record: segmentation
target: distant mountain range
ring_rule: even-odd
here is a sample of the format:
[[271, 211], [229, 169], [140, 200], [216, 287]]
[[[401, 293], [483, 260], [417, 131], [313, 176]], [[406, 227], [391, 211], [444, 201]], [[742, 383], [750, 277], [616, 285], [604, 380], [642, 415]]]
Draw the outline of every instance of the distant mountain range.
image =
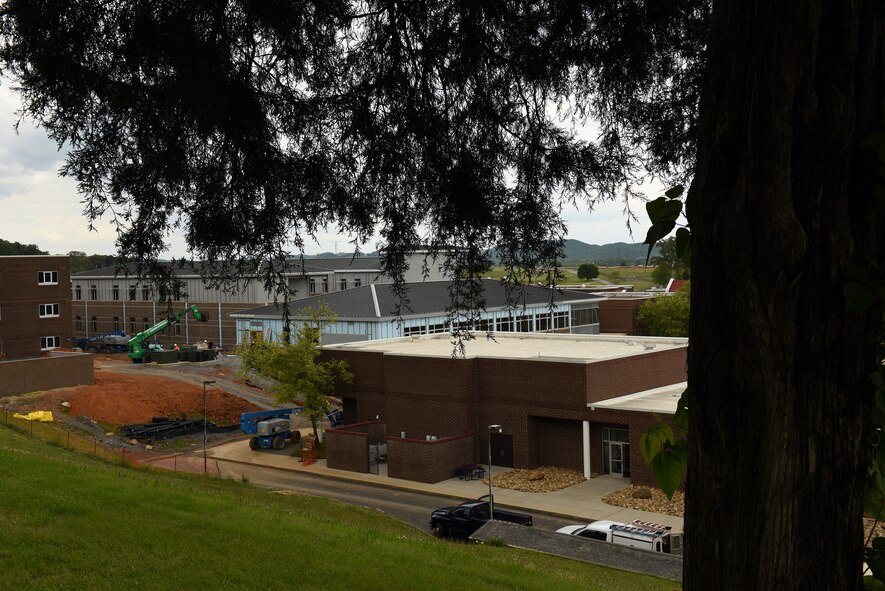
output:
[[[592, 262], [604, 265], [633, 265], [645, 263], [647, 246], [643, 244], [633, 244], [621, 242], [601, 245], [592, 245], [578, 240], [568, 239], [565, 243], [564, 263], [575, 263]], [[82, 252], [72, 252], [72, 272], [93, 269], [114, 264], [114, 255], [97, 255], [87, 256]], [[49, 254], [40, 250], [34, 245], [26, 245], [15, 242], [10, 242], [0, 239], [0, 255], [16, 255]], [[343, 253], [324, 252], [316, 255], [305, 255], [305, 259], [326, 258], [349, 258], [353, 256], [353, 252]], [[378, 251], [361, 253], [361, 256], [378, 256]], [[652, 252], [653, 257], [658, 252], [657, 248]]]
[[[588, 244], [579, 240], [567, 239], [565, 245], [563, 263], [575, 263], [592, 262], [604, 265], [636, 265], [645, 263], [648, 246], [640, 243], [635, 244], [620, 242], [601, 245]], [[325, 252], [315, 255], [305, 255], [305, 258], [334, 258], [353, 257], [353, 252], [337, 253]], [[378, 256], [377, 252], [361, 253], [361, 256]], [[652, 257], [658, 253], [657, 247], [652, 251]]]
[[[620, 242], [601, 245], [588, 244], [578, 240], [568, 239], [565, 243], [565, 262], [592, 262], [605, 265], [629, 265], [644, 264], [648, 250], [648, 246], [641, 243], [628, 243]], [[658, 254], [659, 247], [654, 248], [651, 256]]]

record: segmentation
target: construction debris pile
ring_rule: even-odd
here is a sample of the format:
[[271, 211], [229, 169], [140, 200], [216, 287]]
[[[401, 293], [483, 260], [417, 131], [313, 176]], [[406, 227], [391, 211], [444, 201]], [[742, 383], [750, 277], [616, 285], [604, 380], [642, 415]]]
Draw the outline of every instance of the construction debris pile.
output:
[[[204, 423], [203, 419], [177, 420], [171, 420], [165, 417], [154, 417], [150, 423], [142, 424], [129, 424], [120, 426], [118, 430], [125, 439], [152, 442], [188, 434], [196, 433], [203, 430]], [[211, 428], [215, 427], [211, 422], [207, 422], [206, 427]]]
[[[492, 474], [492, 486], [525, 492], [550, 492], [560, 490], [584, 482], [585, 478], [581, 472], [563, 468], [546, 466], [529, 470], [517, 469], [499, 474]], [[482, 481], [488, 484], [488, 477]]]

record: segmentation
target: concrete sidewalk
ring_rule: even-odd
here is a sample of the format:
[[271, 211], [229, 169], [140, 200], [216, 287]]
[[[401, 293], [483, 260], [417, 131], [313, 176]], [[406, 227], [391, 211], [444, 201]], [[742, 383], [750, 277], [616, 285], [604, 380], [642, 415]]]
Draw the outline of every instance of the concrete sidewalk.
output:
[[[609, 493], [630, 485], [626, 479], [610, 476], [600, 476], [559, 491], [542, 493], [531, 493], [498, 488], [493, 488], [496, 504], [530, 512], [539, 512], [565, 517], [574, 517], [576, 523], [605, 519], [623, 522], [639, 519], [671, 526], [675, 532], [683, 532], [683, 518], [603, 504], [601, 498]], [[209, 459], [304, 473], [402, 490], [423, 492], [466, 500], [488, 494], [488, 485], [479, 480], [467, 481], [454, 478], [434, 484], [428, 484], [388, 477], [386, 464], [379, 464], [379, 474], [367, 474], [327, 468], [324, 460], [305, 466], [292, 456], [292, 449], [252, 451], [245, 439], [214, 446], [207, 451]], [[172, 469], [172, 459], [154, 459], [151, 464]], [[498, 474], [510, 468], [493, 467], [493, 474]], [[186, 454], [190, 464], [197, 452]], [[202, 470], [202, 454], [200, 449], [199, 462]], [[180, 457], [178, 466], [185, 467]]]

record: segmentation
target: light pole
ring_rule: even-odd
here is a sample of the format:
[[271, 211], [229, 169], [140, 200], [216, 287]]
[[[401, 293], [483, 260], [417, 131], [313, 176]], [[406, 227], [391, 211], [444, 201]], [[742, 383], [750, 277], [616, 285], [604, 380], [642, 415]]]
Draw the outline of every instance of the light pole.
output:
[[492, 493], [492, 456], [491, 437], [493, 433], [501, 433], [502, 429], [502, 425], [488, 425], [488, 449], [489, 453], [488, 476], [489, 497], [490, 511], [490, 519], [494, 520], [494, 505]]
[[211, 380], [207, 381], [203, 381], [203, 398], [204, 414], [203, 437], [203, 448], [204, 470], [204, 475], [207, 475], [207, 405], [206, 386], [209, 384], [214, 384], [216, 380]]

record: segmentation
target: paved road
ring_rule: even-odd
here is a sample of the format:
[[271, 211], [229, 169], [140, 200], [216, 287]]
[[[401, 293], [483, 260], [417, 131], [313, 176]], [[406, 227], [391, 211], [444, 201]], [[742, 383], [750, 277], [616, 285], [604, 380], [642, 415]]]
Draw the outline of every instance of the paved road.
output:
[[[313, 475], [229, 462], [210, 457], [209, 469], [213, 474], [240, 480], [244, 476], [253, 484], [278, 490], [292, 490], [311, 495], [329, 498], [350, 504], [379, 510], [388, 515], [410, 524], [425, 532], [429, 532], [429, 516], [432, 510], [440, 507], [454, 505], [459, 502], [449, 497], [393, 489]], [[577, 521], [545, 515], [533, 514], [534, 527], [551, 531]], [[193, 457], [178, 457], [178, 470], [185, 468], [202, 472], [202, 459]], [[167, 460], [154, 465], [165, 467], [172, 460]]]

